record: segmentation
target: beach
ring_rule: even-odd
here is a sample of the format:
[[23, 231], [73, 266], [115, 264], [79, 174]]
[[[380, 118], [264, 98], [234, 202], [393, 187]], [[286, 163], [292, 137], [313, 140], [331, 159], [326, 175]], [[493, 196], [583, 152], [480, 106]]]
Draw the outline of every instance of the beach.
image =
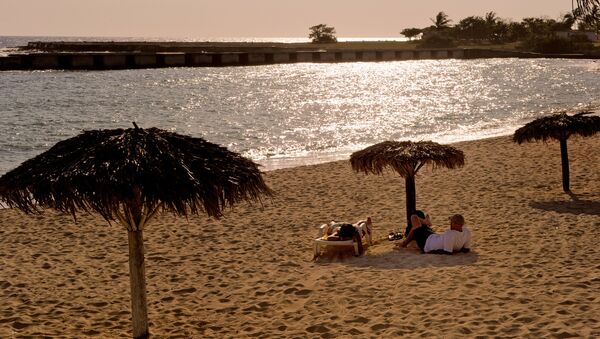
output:
[[[181, 219], [169, 214], [162, 215], [144, 230], [149, 329], [153, 337], [212, 338], [360, 338], [492, 336], [505, 337], [600, 337], [600, 248], [596, 241], [600, 236], [600, 136], [568, 139], [572, 194], [562, 192], [559, 142], [514, 144], [508, 136], [452, 144], [465, 152], [465, 167], [453, 170], [425, 167], [417, 174], [417, 207], [430, 213], [436, 231], [448, 229], [448, 216], [461, 212], [473, 234], [473, 251], [450, 256], [421, 254], [414, 244], [398, 251], [387, 237], [388, 232], [406, 227], [404, 179], [391, 172], [378, 176], [353, 172], [347, 160], [269, 171], [263, 175], [276, 194], [259, 204], [238, 204], [219, 221], [202, 215]], [[79, 214], [76, 219], [50, 210], [41, 215], [26, 215], [16, 210], [0, 209], [0, 338], [29, 336], [121, 338], [131, 336], [127, 233], [118, 223], [109, 224], [96, 215]], [[317, 260], [313, 260], [313, 241], [320, 225], [332, 220], [353, 222], [372, 216], [375, 241], [361, 257], [353, 257], [351, 249], [327, 249]]]

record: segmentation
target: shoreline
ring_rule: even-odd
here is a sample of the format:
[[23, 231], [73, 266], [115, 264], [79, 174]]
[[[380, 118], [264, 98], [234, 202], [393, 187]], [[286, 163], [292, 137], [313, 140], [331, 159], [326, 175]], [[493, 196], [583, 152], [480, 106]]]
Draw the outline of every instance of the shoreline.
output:
[[[348, 160], [353, 151], [340, 153], [338, 152], [328, 152], [303, 156], [293, 156], [261, 159], [252, 161], [259, 164], [263, 167], [263, 172], [269, 172], [275, 170], [323, 164], [324, 163]], [[449, 142], [433, 140], [427, 138], [411, 141], [433, 141], [441, 144], [452, 145], [468, 142], [474, 142], [482, 140], [498, 138], [512, 136], [518, 127], [511, 127], [511, 131], [482, 135], [472, 138], [466, 137], [461, 140], [455, 140], [458, 138], [450, 138]], [[366, 145], [362, 148], [370, 146], [371, 145]], [[404, 140], [396, 140], [400, 142]]]
[[[299, 167], [312, 166], [333, 162], [348, 160], [353, 152], [352, 151], [342, 153], [336, 152], [315, 153], [304, 156], [285, 156], [256, 160], [250, 159], [261, 166], [261, 171], [265, 173], [285, 169], [291, 169]], [[512, 132], [506, 132], [490, 135], [484, 135], [472, 139], [466, 138], [463, 140], [453, 140], [448, 142], [432, 140], [427, 138], [413, 141], [424, 141], [428, 140], [447, 145], [455, 145], [463, 143], [474, 142], [511, 136], [517, 128], [511, 128]], [[19, 166], [21, 164], [17, 164], [10, 168], [9, 171]], [[0, 204], [0, 209], [6, 208]]]
[[[391, 171], [379, 176], [352, 172], [347, 160], [268, 171], [264, 178], [276, 194], [261, 205], [243, 203], [226, 212], [221, 221], [199, 215], [181, 219], [165, 213], [144, 230], [150, 333], [160, 337], [259, 337], [263, 338], [349, 336], [397, 337], [522, 336], [597, 336], [600, 332], [600, 297], [593, 293], [600, 288], [600, 249], [594, 242], [600, 235], [600, 179], [597, 169], [600, 158], [600, 135], [588, 138], [569, 138], [569, 156], [571, 163], [571, 194], [562, 193], [559, 142], [515, 144], [506, 136], [452, 144], [465, 152], [465, 167], [455, 170], [423, 168], [417, 176], [417, 206], [429, 212], [437, 232], [447, 228], [447, 215], [462, 213], [475, 238], [472, 253], [447, 256], [421, 254], [414, 246], [398, 251], [387, 238], [388, 231], [404, 227], [404, 179]], [[116, 223], [109, 225], [97, 215], [80, 214], [76, 224], [71, 217], [48, 211], [43, 214], [27, 216], [14, 209], [0, 210], [0, 254], [3, 264], [3, 276], [0, 280], [0, 302], [5, 306], [0, 316], [0, 337], [98, 335], [104, 337], [128, 337], [131, 331], [126, 232]], [[354, 222], [367, 216], [373, 217], [375, 242], [361, 258], [342, 250], [327, 251], [316, 261], [312, 261], [312, 242], [320, 224], [333, 220]]]
[[[270, 158], [252, 161], [260, 164], [264, 168], [263, 172], [269, 172], [274, 170], [291, 168], [323, 164], [324, 163], [348, 160], [352, 153], [361, 149], [342, 153], [332, 152], [328, 152], [320, 154], [314, 154], [306, 156], [286, 157]], [[433, 140], [433, 138], [411, 139], [413, 141], [433, 141], [441, 144], [454, 146], [460, 144], [508, 137], [512, 137], [516, 129], [522, 127], [524, 123], [514, 126], [509, 126], [509, 130], [505, 131], [477, 135], [473, 137], [469, 136], [460, 138], [456, 136], [447, 136], [442, 140]], [[600, 113], [596, 107], [591, 107], [592, 115], [599, 115]], [[581, 110], [573, 110], [568, 112], [571, 114], [575, 113]], [[400, 142], [405, 140], [396, 140]], [[363, 147], [368, 147], [368, 144]]]

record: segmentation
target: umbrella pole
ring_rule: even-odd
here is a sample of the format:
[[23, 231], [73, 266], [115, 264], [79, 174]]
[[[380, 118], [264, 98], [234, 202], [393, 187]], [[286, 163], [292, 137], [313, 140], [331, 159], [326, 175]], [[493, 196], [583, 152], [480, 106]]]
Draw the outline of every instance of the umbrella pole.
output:
[[132, 311], [133, 333], [133, 338], [149, 338], [146, 294], [145, 273], [144, 256], [143, 233], [140, 227], [135, 231], [130, 228], [128, 231], [129, 253], [130, 282], [131, 292]]
[[569, 162], [568, 158], [567, 139], [565, 138], [561, 138], [560, 141], [561, 156], [562, 174], [562, 180], [563, 188], [564, 192], [570, 192], [570, 183]]
[[411, 175], [407, 175], [405, 178], [406, 194], [406, 205], [407, 221], [407, 225], [411, 225], [410, 224], [411, 215], [416, 211], [416, 192], [415, 177]]

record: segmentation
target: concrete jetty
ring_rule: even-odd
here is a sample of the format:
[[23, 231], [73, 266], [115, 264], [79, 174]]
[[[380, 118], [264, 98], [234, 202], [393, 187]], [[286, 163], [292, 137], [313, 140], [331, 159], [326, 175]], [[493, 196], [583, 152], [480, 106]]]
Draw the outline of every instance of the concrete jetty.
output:
[[448, 59], [507, 58], [600, 58], [600, 56], [576, 54], [564, 55], [554, 55], [509, 51], [482, 49], [367, 49], [316, 49], [298, 49], [307, 45], [281, 44], [241, 44], [213, 43], [208, 44], [194, 43], [92, 43], [32, 42], [26, 47], [30, 52], [0, 57], [0, 70], [49, 70], [53, 69], [70, 70], [103, 70], [175, 67], [224, 67], [306, 62], [321, 63], [352, 62], [375, 62], [405, 60]]

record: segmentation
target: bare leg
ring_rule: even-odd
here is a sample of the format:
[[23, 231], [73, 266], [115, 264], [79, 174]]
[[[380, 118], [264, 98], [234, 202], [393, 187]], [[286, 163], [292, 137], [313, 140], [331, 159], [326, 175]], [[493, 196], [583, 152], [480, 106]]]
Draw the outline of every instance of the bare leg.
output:
[[420, 218], [416, 215], [412, 215], [411, 218], [411, 227], [409, 233], [402, 243], [399, 245], [402, 247], [406, 247], [413, 239], [414, 232], [417, 228], [421, 226], [421, 222]]

